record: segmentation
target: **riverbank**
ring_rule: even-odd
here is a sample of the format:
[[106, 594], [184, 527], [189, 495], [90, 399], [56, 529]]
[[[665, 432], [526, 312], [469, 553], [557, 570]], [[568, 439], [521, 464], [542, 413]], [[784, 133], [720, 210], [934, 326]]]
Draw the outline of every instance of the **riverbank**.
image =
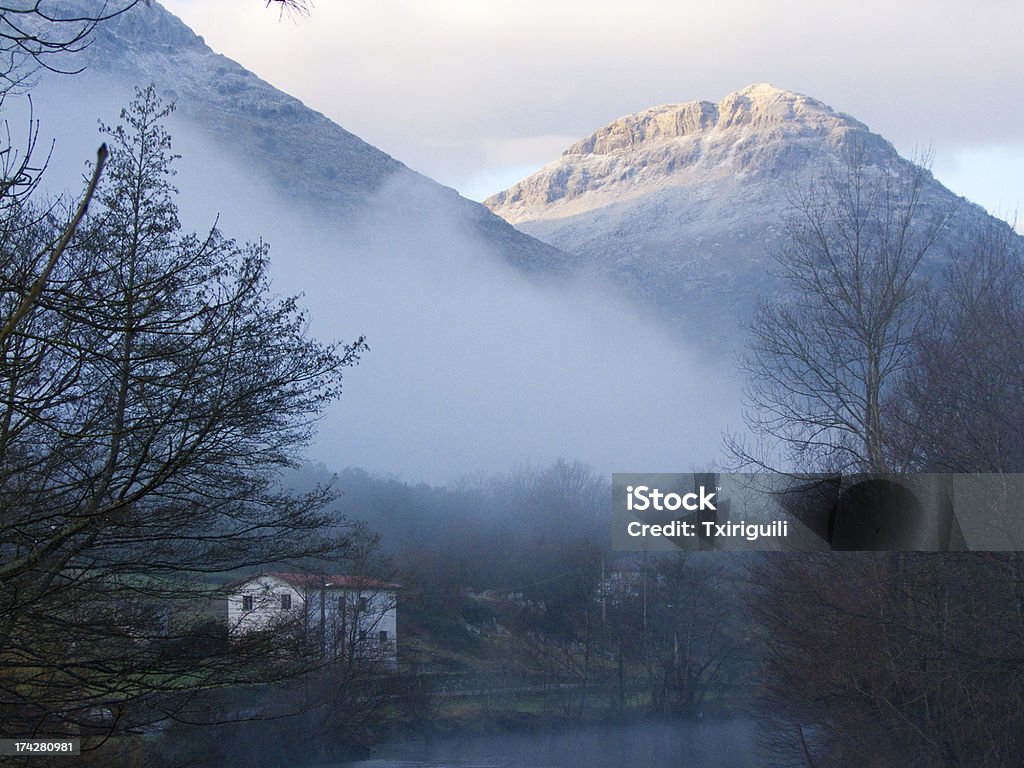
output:
[[626, 696], [620, 706], [613, 704], [606, 693], [594, 688], [585, 696], [577, 686], [546, 685], [514, 688], [501, 690], [439, 691], [429, 698], [426, 710], [397, 717], [375, 733], [378, 741], [551, 732], [577, 728], [612, 726], [616, 727], [666, 723], [698, 723], [704, 721], [728, 721], [748, 718], [751, 700], [750, 691], [718, 690], [701, 702], [701, 706], [691, 714], [656, 711], [650, 697], [638, 692]]
[[573, 768], [583, 765], [593, 768], [621, 768], [625, 765], [642, 765], [646, 768], [675, 768], [684, 763], [690, 768], [752, 768], [762, 764], [757, 749], [755, 726], [750, 718], [724, 720], [642, 721], [627, 723], [570, 723], [551, 721], [539, 727], [502, 733], [468, 734], [450, 734], [442, 736], [401, 739], [381, 743], [364, 759], [338, 763], [322, 764], [316, 768], [453, 768], [460, 766], [501, 766], [505, 768]]

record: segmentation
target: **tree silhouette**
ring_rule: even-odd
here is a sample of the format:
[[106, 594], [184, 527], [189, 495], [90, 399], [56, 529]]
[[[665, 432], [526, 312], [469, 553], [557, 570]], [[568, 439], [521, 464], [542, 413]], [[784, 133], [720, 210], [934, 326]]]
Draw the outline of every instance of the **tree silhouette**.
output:
[[[343, 557], [352, 541], [325, 510], [332, 492], [322, 487], [298, 496], [277, 487], [277, 474], [298, 459], [323, 408], [340, 394], [342, 370], [356, 363], [366, 344], [325, 345], [305, 337], [305, 319], [294, 299], [272, 299], [267, 277], [268, 251], [262, 243], [240, 245], [213, 228], [205, 236], [181, 233], [170, 179], [174, 154], [161, 122], [170, 111], [148, 87], [122, 115], [121, 125], [106, 129], [112, 149], [107, 173], [98, 186], [94, 207], [33, 303], [0, 343], [0, 585], [0, 704], [17, 719], [0, 718], [2, 730], [24, 736], [26, 725], [62, 724], [69, 728], [99, 710], [115, 712], [118, 726], [167, 716], [196, 690], [240, 680], [250, 650], [266, 669], [266, 648], [222, 644], [200, 659], [166, 651], [210, 622], [211, 576], [302, 558]], [[0, 305], [6, 318], [21, 302], [66, 223], [24, 202], [6, 214], [0, 229]]]

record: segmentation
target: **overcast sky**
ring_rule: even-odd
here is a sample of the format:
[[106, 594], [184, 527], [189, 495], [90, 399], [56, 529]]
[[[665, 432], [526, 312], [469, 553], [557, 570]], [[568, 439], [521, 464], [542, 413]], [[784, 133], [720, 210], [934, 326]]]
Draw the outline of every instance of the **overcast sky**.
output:
[[1024, 203], [1024, 59], [1019, 38], [1024, 27], [1024, 3], [1019, 0], [861, 0], [857, 3], [802, 0], [724, 0], [691, 2], [644, 0], [317, 0], [308, 19], [281, 19], [260, 0], [163, 0], [163, 4], [187, 23], [213, 47], [415, 169], [477, 200], [501, 189], [558, 156], [567, 145], [617, 117], [655, 105], [701, 99], [714, 101], [753, 82], [765, 82], [813, 96], [863, 121], [908, 155], [925, 146], [934, 150], [934, 173], [949, 187], [1007, 218]]

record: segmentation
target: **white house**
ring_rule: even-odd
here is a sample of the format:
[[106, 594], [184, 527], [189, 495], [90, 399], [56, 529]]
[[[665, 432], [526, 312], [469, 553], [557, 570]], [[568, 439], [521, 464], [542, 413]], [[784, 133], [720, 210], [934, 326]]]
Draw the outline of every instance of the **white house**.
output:
[[304, 639], [308, 646], [326, 655], [380, 660], [393, 666], [396, 661], [397, 627], [397, 593], [399, 585], [361, 576], [299, 573], [266, 573], [250, 576], [227, 587], [227, 615], [229, 636], [237, 638], [251, 632], [280, 628]]

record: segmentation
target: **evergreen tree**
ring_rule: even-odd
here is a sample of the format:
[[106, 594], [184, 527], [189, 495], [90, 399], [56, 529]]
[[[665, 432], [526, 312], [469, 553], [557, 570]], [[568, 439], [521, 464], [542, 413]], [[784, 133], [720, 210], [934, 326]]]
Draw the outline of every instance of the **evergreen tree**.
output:
[[[277, 472], [298, 459], [323, 408], [340, 394], [342, 369], [357, 363], [365, 344], [323, 345], [305, 336], [306, 321], [294, 299], [276, 300], [269, 294], [267, 246], [237, 244], [214, 228], [203, 237], [181, 233], [171, 180], [174, 157], [163, 121], [170, 111], [149, 87], [122, 113], [120, 126], [104, 129], [110, 140], [110, 160], [89, 216], [30, 308], [0, 344], [0, 697], [2, 735], [25, 735], [46, 724], [49, 733], [96, 719], [96, 711], [111, 713], [110, 728], [136, 725], [172, 714], [199, 689], [297, 671], [267, 667], [265, 647], [226, 644], [223, 622], [211, 621], [211, 576], [301, 558], [340, 558], [351, 543], [327, 510], [329, 488], [294, 496], [276, 487]], [[66, 223], [33, 212], [27, 204], [9, 212], [0, 230], [0, 303], [7, 318], [21, 302]]]

